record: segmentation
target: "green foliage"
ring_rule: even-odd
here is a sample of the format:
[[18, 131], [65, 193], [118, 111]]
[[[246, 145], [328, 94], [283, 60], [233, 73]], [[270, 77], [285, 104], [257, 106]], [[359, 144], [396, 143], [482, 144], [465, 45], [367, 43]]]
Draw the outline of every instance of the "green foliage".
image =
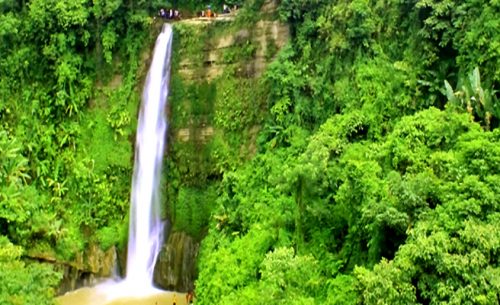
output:
[[358, 300], [358, 295], [354, 288], [357, 286], [356, 280], [353, 276], [347, 275], [339, 275], [334, 278], [328, 281], [328, 291], [327, 300], [325, 304], [340, 305], [346, 305], [359, 303]]
[[131, 128], [131, 116], [130, 111], [127, 107], [127, 104], [130, 103], [128, 100], [130, 92], [125, 87], [124, 89], [107, 94], [108, 101], [111, 106], [111, 108], [108, 113], [106, 119], [110, 127], [114, 130], [115, 134], [115, 140], [119, 137], [123, 137], [133, 132]]
[[[234, 237], [210, 236], [205, 239], [203, 248], [201, 249], [200, 272], [196, 287], [199, 304], [211, 304], [215, 303], [230, 304], [236, 300], [244, 300], [237, 295], [239, 288], [243, 288], [250, 281], [255, 281], [259, 266], [263, 258], [263, 254], [269, 246], [273, 236], [268, 232], [258, 227], [254, 227], [245, 235], [241, 237], [234, 235]], [[225, 265], [224, 272], [218, 272], [221, 265]], [[252, 302], [252, 299], [246, 302]]]
[[252, 42], [248, 40], [244, 42], [230, 47], [225, 50], [223, 61], [224, 63], [228, 63], [230, 64], [239, 61], [243, 60], [247, 61], [254, 58], [257, 46]]
[[0, 3], [0, 53], [0, 120], [0, 234], [10, 240], [8, 247], [24, 247], [23, 256], [1, 258], [0, 304], [50, 304], [61, 277], [48, 266], [37, 261], [29, 261], [31, 257], [47, 257], [68, 264], [91, 244], [100, 243], [104, 249], [124, 242], [126, 237], [122, 232], [127, 217], [132, 159], [132, 139], [138, 100], [137, 85], [142, 64], [140, 53], [148, 44], [149, 17], [145, 14], [146, 2], [136, 3], [117, 1], [59, 1], [4, 1]]
[[0, 281], [3, 285], [0, 285], [0, 302], [7, 305], [30, 304], [36, 303], [37, 304], [48, 305], [53, 304], [53, 297], [56, 291], [52, 288], [60, 281], [62, 275], [54, 271], [51, 266], [46, 264], [26, 263], [20, 260], [23, 250], [22, 248], [14, 245], [4, 236], [0, 236]]
[[448, 99], [452, 104], [461, 108], [466, 108], [466, 110], [478, 120], [489, 130], [491, 126], [492, 120], [498, 121], [500, 114], [500, 110], [498, 104], [498, 100], [495, 95], [495, 91], [487, 89], [483, 89], [481, 85], [481, 80], [478, 67], [476, 67], [469, 75], [467, 79], [465, 80], [460, 79], [455, 92], [449, 83], [445, 80], [446, 95]]
[[295, 256], [293, 248], [277, 248], [272, 252], [268, 253], [262, 262], [261, 269], [261, 285], [262, 293], [271, 299], [271, 304], [295, 304], [308, 303], [313, 301], [315, 296], [319, 294], [322, 279], [319, 272], [318, 263], [312, 256]]
[[185, 187], [187, 188], [180, 188], [176, 200], [171, 200], [170, 203], [172, 207], [168, 214], [172, 218], [174, 225], [174, 230], [182, 231], [200, 239], [203, 234], [208, 222], [215, 200], [216, 194], [213, 188], [202, 191], [195, 189]]
[[261, 120], [259, 117], [262, 105], [262, 99], [258, 92], [253, 91], [258, 87], [253, 80], [236, 80], [230, 76], [220, 80], [220, 84], [218, 87], [219, 94], [216, 103], [214, 122], [215, 127], [220, 128], [227, 132], [242, 132], [244, 129], [259, 123]]
[[[422, 6], [397, 2], [364, 1], [304, 2], [283, 1], [280, 6], [280, 13], [292, 23], [293, 37], [289, 47], [282, 50], [266, 72], [262, 87], [266, 88], [268, 113], [259, 140], [259, 154], [242, 166], [228, 166], [224, 163], [233, 154], [223, 137], [242, 129], [235, 127], [244, 120], [224, 119], [239, 111], [238, 102], [223, 105], [214, 117], [214, 122], [227, 133], [217, 133], [212, 144], [216, 163], [223, 176], [210, 230], [202, 245], [203, 249], [199, 264], [200, 276], [197, 283], [199, 302], [212, 303], [217, 295], [223, 303], [258, 303], [262, 294], [276, 296], [270, 302], [291, 304], [312, 303], [348, 304], [369, 302], [410, 303], [421, 297], [412, 294], [420, 284], [410, 275], [389, 271], [375, 278], [387, 281], [370, 283], [360, 270], [379, 270], [386, 261], [398, 260], [399, 250], [412, 240], [412, 230], [452, 197], [461, 193], [443, 187], [464, 177], [463, 162], [474, 164], [473, 172], [484, 177], [493, 170], [485, 162], [465, 161], [458, 157], [466, 138], [483, 137], [479, 127], [450, 103], [446, 112], [442, 82], [463, 69], [455, 64], [448, 42], [439, 42], [441, 35], [425, 35], [424, 31], [437, 31], [420, 22], [427, 17]], [[268, 248], [259, 251], [261, 272], [256, 278], [246, 278], [230, 289], [217, 280], [213, 280], [206, 274], [221, 274], [229, 278], [235, 277], [229, 264], [214, 265], [210, 263], [221, 259], [221, 249], [237, 247], [239, 239], [252, 236], [254, 226], [266, 227], [275, 236]], [[295, 271], [294, 262], [309, 257], [318, 264], [307, 268], [318, 272], [318, 286], [311, 286], [298, 275], [290, 278], [278, 268], [282, 264]], [[222, 85], [217, 84], [217, 97], [233, 82], [234, 75], [227, 74]], [[230, 91], [230, 98], [243, 100], [245, 90]], [[476, 161], [480, 143], [467, 156]], [[232, 64], [235, 50], [228, 50], [225, 59]], [[235, 253], [223, 252], [228, 259], [238, 259]], [[482, 142], [487, 152], [495, 145]], [[283, 251], [295, 247], [296, 253]], [[215, 239], [224, 245], [214, 246]]]
[[[491, 302], [497, 288], [494, 283], [496, 248], [494, 241], [490, 247], [459, 244], [449, 244], [469, 223], [492, 228], [490, 222], [496, 219], [495, 190], [498, 131], [484, 132], [464, 114], [432, 108], [400, 119], [386, 136], [370, 131], [378, 122], [363, 110], [332, 117], [305, 143], [283, 149], [276, 148], [258, 156], [248, 165], [226, 175], [213, 228], [204, 243], [212, 238], [232, 240], [234, 236], [248, 236], [253, 226], [266, 226], [277, 235], [262, 261], [263, 270], [259, 279], [248, 279], [244, 287], [221, 293], [233, 302], [239, 301], [257, 291], [276, 296], [271, 300], [288, 304], [322, 302], [327, 299], [327, 304], [357, 303], [370, 304], [412, 304], [420, 301], [439, 302], [449, 299], [458, 304], [474, 299]], [[282, 248], [296, 246], [301, 254], [318, 262], [315, 267], [309, 266], [308, 270], [318, 270], [318, 275], [332, 277], [326, 281], [319, 277], [317, 287], [306, 281], [295, 284], [302, 276], [294, 274], [293, 279], [276, 270], [277, 279], [268, 275], [275, 255], [286, 257], [287, 269], [292, 272], [295, 259], [286, 255], [293, 255]], [[204, 272], [204, 263], [212, 259], [217, 250], [200, 258], [200, 271]], [[199, 277], [198, 286], [214, 285], [208, 278]], [[483, 281], [492, 281], [485, 289], [470, 290]], [[226, 264], [211, 273], [227, 273]], [[498, 240], [493, 229], [488, 240]], [[314, 275], [301, 271], [308, 279], [315, 279]], [[234, 241], [223, 247], [234, 247], [238, 243]], [[453, 269], [456, 264], [463, 264], [460, 271]], [[202, 294], [201, 299], [209, 299], [211, 294]], [[478, 264], [476, 269], [471, 269], [471, 262]], [[443, 283], [442, 276], [453, 282]], [[438, 240], [426, 242], [435, 235]], [[422, 244], [416, 237], [422, 236]]]
[[[380, 300], [392, 305], [397, 298], [403, 304], [422, 302], [448, 302], [454, 304], [495, 304], [500, 288], [497, 281], [498, 269], [495, 265], [495, 257], [498, 253], [499, 232], [498, 227], [498, 210], [491, 201], [496, 196], [494, 180], [498, 179], [496, 175], [483, 182], [477, 181], [477, 176], [464, 177], [464, 183], [451, 183], [459, 196], [455, 197], [447, 196], [449, 201], [445, 202], [412, 229], [409, 240], [399, 251], [393, 262], [383, 262], [371, 271], [360, 268], [356, 273], [362, 285], [364, 302], [368, 304], [379, 304]], [[448, 279], [444, 283], [443, 278]]]
[[[200, 26], [179, 23], [174, 26], [174, 36], [173, 72], [170, 86], [170, 128], [172, 136], [169, 148], [166, 175], [169, 218], [173, 221], [173, 230], [181, 230], [187, 232], [197, 239], [202, 239], [207, 232], [208, 225], [219, 193], [218, 189], [222, 172], [229, 168], [234, 168], [254, 154], [256, 149], [254, 143], [259, 126], [263, 120], [262, 111], [264, 107], [266, 90], [259, 82], [244, 71], [255, 55], [257, 46], [250, 36], [237, 38], [236, 45], [220, 51], [218, 61], [223, 61], [226, 67], [218, 77], [196, 77], [208, 74], [212, 59], [205, 49], [214, 47], [218, 39], [242, 30], [238, 21], [238, 25], [223, 23], [216, 23]], [[190, 67], [180, 73], [177, 72], [186, 68], [181, 65]], [[186, 72], [194, 77], [186, 78]]]
[[465, 1], [457, 3], [452, 1], [436, 1], [422, 0], [416, 2], [416, 8], [420, 9], [423, 23], [423, 27], [418, 34], [425, 39], [433, 40], [439, 47], [444, 49], [451, 46], [456, 52], [456, 57], [460, 73], [465, 74], [474, 69], [478, 64], [484, 73], [490, 76], [492, 81], [498, 84], [499, 76], [497, 69], [500, 57], [497, 46], [500, 38], [494, 29], [498, 26], [498, 3], [494, 1]]
[[[467, 0], [463, 1], [285, 0], [279, 3], [279, 15], [291, 25], [290, 44], [276, 54], [272, 42], [265, 59], [275, 59], [260, 81], [244, 69], [257, 55], [257, 43], [246, 37], [223, 52], [224, 73], [206, 81], [189, 81], [176, 72], [171, 79], [172, 130], [187, 132], [188, 138], [170, 142], [166, 175], [168, 208], [176, 230], [183, 230], [202, 240], [196, 289], [198, 304], [496, 304], [500, 290], [498, 265], [500, 232], [498, 203], [500, 158], [498, 122], [499, 50], [499, 1]], [[0, 304], [49, 304], [61, 276], [44, 264], [28, 261], [30, 256], [41, 253], [60, 260], [70, 260], [95, 241], [105, 248], [124, 244], [126, 228], [132, 157], [132, 143], [143, 62], [141, 51], [152, 43], [148, 11], [167, 3], [152, 2], [37, 0], [27, 2], [3, 1], [0, 5], [0, 262]], [[264, 1], [246, 1], [233, 25], [220, 23], [199, 27], [183, 24], [175, 25], [174, 71], [180, 70], [182, 59], [193, 63], [193, 74], [204, 78], [210, 59], [207, 50], [213, 47], [218, 37], [250, 27], [266, 15], [258, 11]], [[197, 11], [208, 2], [195, 0], [169, 4]]]

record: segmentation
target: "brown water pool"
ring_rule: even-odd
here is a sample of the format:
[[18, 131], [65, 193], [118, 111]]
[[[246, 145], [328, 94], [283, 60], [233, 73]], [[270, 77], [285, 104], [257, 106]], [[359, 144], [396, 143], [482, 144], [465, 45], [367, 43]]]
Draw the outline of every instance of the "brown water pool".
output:
[[56, 304], [61, 305], [174, 305], [174, 297], [176, 300], [176, 305], [187, 305], [186, 299], [186, 295], [183, 293], [165, 291], [159, 292], [143, 297], [119, 297], [110, 301], [102, 291], [94, 288], [83, 288], [79, 289], [65, 294], [66, 295], [61, 296], [56, 299]]

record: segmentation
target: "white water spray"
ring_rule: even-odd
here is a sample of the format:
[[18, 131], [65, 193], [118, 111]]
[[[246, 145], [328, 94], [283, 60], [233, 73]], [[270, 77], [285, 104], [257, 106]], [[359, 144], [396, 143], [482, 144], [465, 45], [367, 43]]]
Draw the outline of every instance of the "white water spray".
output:
[[157, 39], [151, 64], [147, 77], [142, 98], [142, 103], [139, 115], [136, 140], [134, 172], [132, 184], [131, 204], [126, 279], [126, 284], [139, 293], [153, 288], [153, 273], [155, 262], [163, 241], [163, 225], [160, 218], [160, 200], [159, 189], [165, 142], [165, 136], [167, 128], [166, 113], [166, 107], [170, 74], [170, 64], [172, 37], [172, 29], [170, 24], [165, 24]]

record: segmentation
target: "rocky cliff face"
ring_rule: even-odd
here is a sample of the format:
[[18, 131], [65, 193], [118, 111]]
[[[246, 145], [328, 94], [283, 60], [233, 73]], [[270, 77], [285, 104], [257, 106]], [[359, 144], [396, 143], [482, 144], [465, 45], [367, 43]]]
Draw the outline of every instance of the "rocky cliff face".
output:
[[[272, 59], [277, 50], [281, 49], [287, 41], [289, 36], [289, 32], [288, 27], [278, 21], [272, 20], [260, 20], [251, 28], [244, 28], [234, 33], [225, 34], [221, 37], [215, 39], [206, 49], [202, 50], [203, 66], [199, 69], [198, 64], [187, 58], [181, 61], [179, 72], [185, 80], [192, 81], [210, 81], [222, 75], [226, 67], [236, 61], [240, 61], [241, 65], [239, 72], [244, 77], [260, 77], [267, 65]], [[229, 59], [224, 53], [234, 47], [238, 48], [253, 47], [252, 55], [250, 59], [244, 60], [240, 58]], [[206, 22], [199, 25], [202, 26], [207, 26]]]
[[199, 244], [195, 239], [184, 232], [175, 232], [170, 234], [166, 243], [163, 247], [159, 256], [155, 269], [154, 280], [155, 284], [164, 289], [182, 292], [193, 291], [193, 281], [196, 275], [196, 259], [198, 252]]
[[[268, 64], [274, 60], [276, 54], [287, 42], [290, 35], [288, 26], [275, 19], [276, 2], [272, 0], [267, 0], [261, 8], [261, 19], [254, 23], [240, 27], [232, 27], [225, 31], [216, 31], [209, 41], [204, 44], [203, 48], [199, 48], [196, 58], [185, 57], [180, 60], [179, 69], [176, 71], [185, 84], [208, 83], [212, 82], [223, 75], [226, 69], [236, 70], [234, 74], [239, 78], [245, 78], [258, 79], [265, 70]], [[194, 120], [185, 121], [185, 128], [175, 128], [175, 138], [186, 143], [193, 136], [197, 137], [196, 141], [207, 142], [214, 133], [214, 126], [197, 126], [195, 131], [190, 125]], [[197, 26], [209, 31], [213, 23], [220, 22], [224, 23], [232, 22], [233, 18], [225, 18], [220, 21], [213, 19], [212, 23], [205, 20], [187, 20], [184, 22], [190, 26]]]
[[[258, 97], [259, 80], [280, 49], [287, 43], [290, 36], [288, 26], [276, 20], [276, 1], [266, 1], [254, 21], [241, 22], [231, 16], [216, 20], [198, 19], [185, 21], [178, 24], [176, 39], [182, 40], [177, 47], [171, 85], [172, 95], [170, 99], [170, 115], [171, 119], [168, 162], [176, 174], [169, 173], [179, 184], [173, 185], [167, 181], [169, 191], [168, 202], [173, 229], [158, 259], [155, 271], [155, 283], [162, 288], [179, 291], [188, 291], [193, 289], [193, 283], [196, 277], [196, 260], [204, 230], [193, 232], [190, 228], [201, 223], [206, 225], [209, 221], [210, 213], [200, 217], [200, 210], [206, 209], [210, 199], [191, 200], [178, 194], [204, 193], [209, 185], [217, 184], [221, 178], [216, 164], [225, 164], [224, 158], [248, 158], [255, 154], [256, 148], [255, 144], [260, 125], [265, 99]], [[235, 142], [234, 138], [240, 138], [239, 142]]]
[[28, 257], [31, 259], [54, 264], [56, 269], [62, 272], [63, 276], [58, 290], [58, 294], [62, 294], [69, 291], [82, 287], [91, 285], [102, 279], [111, 277], [115, 271], [117, 264], [116, 259], [117, 255], [116, 248], [112, 247], [104, 252], [97, 244], [92, 244], [83, 252], [77, 254], [74, 260], [65, 262], [58, 261], [53, 255], [46, 253], [28, 253]]

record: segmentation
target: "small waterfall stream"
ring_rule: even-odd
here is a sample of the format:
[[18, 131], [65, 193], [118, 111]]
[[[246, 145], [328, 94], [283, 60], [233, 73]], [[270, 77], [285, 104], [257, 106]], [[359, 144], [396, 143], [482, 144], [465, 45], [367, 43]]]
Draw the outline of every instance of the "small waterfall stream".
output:
[[168, 127], [165, 112], [166, 107], [170, 74], [170, 65], [172, 38], [172, 29], [170, 24], [165, 24], [157, 39], [151, 64], [146, 80], [138, 122], [136, 141], [134, 172], [132, 183], [131, 205], [127, 262], [126, 281], [139, 290], [152, 288], [154, 265], [163, 241], [163, 225], [160, 218], [160, 203], [159, 189], [165, 142], [165, 134]]

